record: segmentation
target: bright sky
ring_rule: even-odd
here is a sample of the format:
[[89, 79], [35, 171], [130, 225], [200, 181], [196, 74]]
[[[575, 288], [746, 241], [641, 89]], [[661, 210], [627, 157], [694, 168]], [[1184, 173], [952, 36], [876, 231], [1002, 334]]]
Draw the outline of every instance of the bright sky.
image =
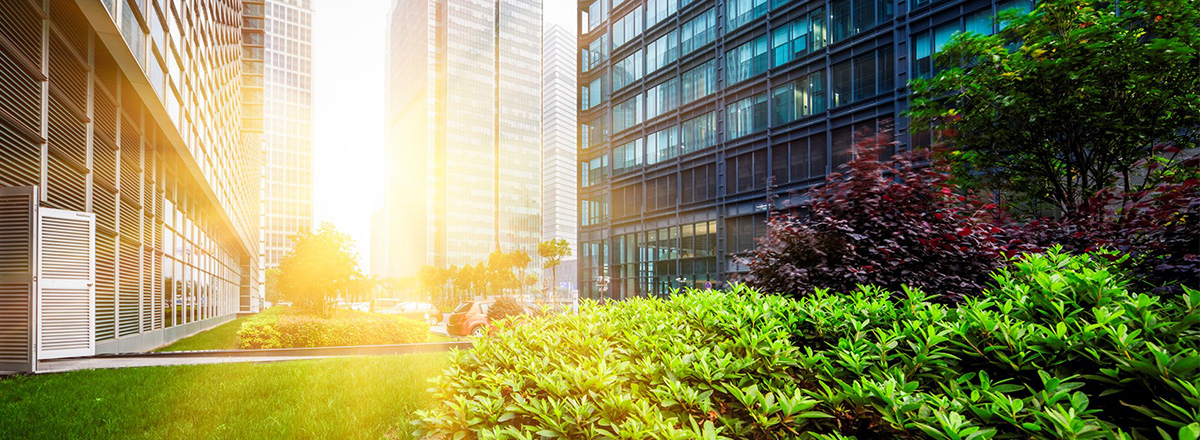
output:
[[[328, 222], [352, 236], [356, 242], [363, 269], [367, 271], [370, 241], [370, 215], [382, 205], [384, 179], [383, 158], [385, 104], [383, 100], [385, 29], [391, 0], [314, 0], [313, 62], [314, 76], [314, 158], [315, 212], [317, 223]], [[546, 23], [558, 23], [570, 30], [574, 29], [573, 0], [544, 0]]]

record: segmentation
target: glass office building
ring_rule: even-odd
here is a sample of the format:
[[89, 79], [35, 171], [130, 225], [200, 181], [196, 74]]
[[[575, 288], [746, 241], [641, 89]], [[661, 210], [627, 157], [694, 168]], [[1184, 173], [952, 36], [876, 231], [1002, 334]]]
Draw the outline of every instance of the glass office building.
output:
[[425, 264], [440, 266], [474, 264], [485, 260], [493, 250], [523, 250], [536, 260], [536, 246], [542, 237], [541, 186], [541, 46], [542, 6], [540, 0], [397, 0], [390, 13], [387, 64], [387, 178], [386, 196], [389, 275], [407, 276]]
[[313, 229], [312, 180], [312, 8], [309, 0], [267, 0], [265, 4], [264, 78], [264, 131], [260, 249], [264, 269], [275, 268], [291, 248], [292, 238], [298, 231]]
[[[70, 325], [92, 326], [95, 353], [143, 351], [232, 319], [238, 311], [256, 311], [259, 306], [257, 237], [261, 131], [262, 2], [258, 1], [53, 0], [4, 2], [0, 22], [0, 187], [37, 187], [38, 206], [95, 215], [94, 256], [86, 261], [95, 271], [89, 317]], [[6, 336], [13, 330], [6, 321], [14, 316], [11, 302], [0, 300]], [[5, 257], [0, 269], [6, 276], [14, 261]], [[88, 240], [69, 244], [87, 249]]]
[[768, 210], [798, 206], [802, 192], [851, 159], [855, 139], [890, 129], [902, 146], [929, 143], [929, 133], [910, 133], [901, 115], [908, 102], [907, 79], [936, 72], [932, 56], [956, 31], [995, 32], [994, 14], [1001, 9], [1030, 6], [1020, 1], [804, 0], [597, 0], [580, 2], [579, 78], [580, 240], [580, 283], [582, 296], [620, 298], [639, 295], [659, 295], [683, 286], [704, 287], [733, 279], [745, 269], [738, 261], [764, 233]]
[[[572, 251], [571, 261], [575, 258], [577, 247], [578, 220], [577, 187], [578, 179], [576, 102], [577, 98], [577, 79], [576, 34], [557, 25], [547, 27], [543, 36], [542, 153], [543, 240], [563, 239], [568, 242]], [[543, 279], [549, 281], [555, 274], [561, 285], [573, 285], [574, 273], [568, 270], [556, 270], [554, 275], [550, 270], [543, 270]]]

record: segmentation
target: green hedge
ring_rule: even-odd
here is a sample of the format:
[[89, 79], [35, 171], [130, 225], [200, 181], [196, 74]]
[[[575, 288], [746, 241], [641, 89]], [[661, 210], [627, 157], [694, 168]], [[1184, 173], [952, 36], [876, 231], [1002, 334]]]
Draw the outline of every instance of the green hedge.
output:
[[1159, 297], [1129, 292], [1122, 277], [1108, 269], [1107, 256], [1070, 256], [1053, 251], [1027, 257], [995, 275], [999, 287], [955, 306], [931, 303], [922, 292], [908, 291], [906, 300], [895, 301], [890, 293], [866, 286], [845, 295], [819, 291], [811, 297], [793, 300], [736, 287], [729, 291], [691, 291], [663, 299], [636, 299], [604, 306], [588, 305], [577, 315], [528, 318], [522, 326], [503, 326], [493, 337], [477, 340], [474, 350], [455, 353], [452, 365], [435, 382], [436, 405], [419, 413], [416, 434], [436, 438], [624, 438], [628, 439], [821, 438], [974, 440], [996, 438], [1175, 438], [1195, 440], [1200, 432], [1200, 331], [1200, 292], [1190, 290], [1182, 297]]
[[369, 345], [412, 343], [427, 342], [430, 332], [427, 323], [391, 315], [376, 314], [339, 309], [327, 317], [300, 313], [284, 307], [274, 307], [247, 320], [238, 331], [239, 347], [243, 349], [261, 349]]

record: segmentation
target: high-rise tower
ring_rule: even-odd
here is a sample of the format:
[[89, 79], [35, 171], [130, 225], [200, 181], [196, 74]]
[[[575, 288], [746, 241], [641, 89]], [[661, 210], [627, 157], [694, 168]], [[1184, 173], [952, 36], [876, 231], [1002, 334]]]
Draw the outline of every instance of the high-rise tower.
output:
[[541, 48], [542, 0], [397, 0], [390, 13], [387, 58], [387, 170], [386, 206], [389, 223], [389, 273], [393, 276], [409, 275], [425, 263], [439, 266], [472, 264], [485, 260], [491, 251], [523, 250], [536, 259], [536, 245], [542, 237], [541, 200]]

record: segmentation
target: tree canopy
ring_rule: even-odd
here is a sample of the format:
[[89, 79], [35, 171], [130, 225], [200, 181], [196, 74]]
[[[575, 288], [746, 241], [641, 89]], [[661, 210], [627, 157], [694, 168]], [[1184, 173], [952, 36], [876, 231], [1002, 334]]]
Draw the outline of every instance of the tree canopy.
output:
[[284, 299], [292, 301], [295, 305], [309, 310], [321, 312], [327, 311], [332, 301], [337, 298], [339, 293], [355, 286], [355, 280], [361, 278], [357, 256], [352, 239], [347, 235], [340, 232], [331, 224], [322, 224], [318, 232], [302, 231], [294, 237], [294, 246], [280, 263], [277, 284], [280, 295]]
[[1029, 15], [1008, 11], [1001, 14], [1002, 29], [997, 35], [959, 34], [935, 58], [944, 69], [935, 78], [912, 80], [914, 99], [910, 110], [914, 130], [926, 124], [946, 135], [946, 157], [956, 168], [956, 175], [971, 183], [1063, 211], [1071, 211], [1102, 189], [1118, 183], [1127, 189], [1141, 181], [1136, 166], [1166, 145], [1174, 152], [1197, 146], [1200, 119], [1200, 3], [1189, 0], [1134, 0], [1115, 2], [1085, 0], [1043, 0]]

